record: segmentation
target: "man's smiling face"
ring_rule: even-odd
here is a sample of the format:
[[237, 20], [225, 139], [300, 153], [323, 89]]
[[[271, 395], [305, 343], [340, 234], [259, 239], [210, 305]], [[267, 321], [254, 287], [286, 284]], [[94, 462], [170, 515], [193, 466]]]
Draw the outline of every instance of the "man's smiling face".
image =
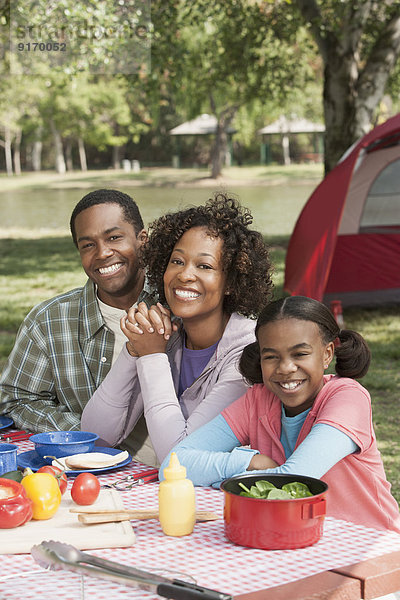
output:
[[100, 300], [109, 305], [120, 308], [127, 308], [135, 302], [143, 286], [144, 276], [143, 272], [138, 266], [138, 252], [146, 237], [144, 229], [136, 235], [133, 225], [125, 220], [123, 210], [117, 203], [103, 203], [89, 207], [77, 215], [75, 225], [77, 244], [81, 259], [83, 269], [87, 275], [98, 287], [97, 293]]

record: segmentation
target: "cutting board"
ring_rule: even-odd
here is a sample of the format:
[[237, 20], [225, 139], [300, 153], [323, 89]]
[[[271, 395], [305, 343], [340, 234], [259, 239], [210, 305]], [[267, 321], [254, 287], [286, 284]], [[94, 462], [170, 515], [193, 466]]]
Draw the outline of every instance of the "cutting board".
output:
[[[118, 523], [106, 523], [90, 525], [85, 525], [79, 522], [76, 513], [70, 513], [69, 509], [78, 505], [72, 501], [70, 492], [66, 491], [62, 498], [61, 504], [57, 512], [51, 519], [31, 521], [19, 527], [12, 529], [0, 529], [0, 554], [9, 554], [30, 553], [31, 547], [44, 541], [53, 540], [71, 544], [77, 548], [83, 550], [103, 548], [126, 547], [132, 546], [135, 542], [135, 537], [130, 520]], [[118, 491], [102, 489], [96, 502], [92, 505], [102, 509], [111, 509], [118, 510], [124, 508]]]

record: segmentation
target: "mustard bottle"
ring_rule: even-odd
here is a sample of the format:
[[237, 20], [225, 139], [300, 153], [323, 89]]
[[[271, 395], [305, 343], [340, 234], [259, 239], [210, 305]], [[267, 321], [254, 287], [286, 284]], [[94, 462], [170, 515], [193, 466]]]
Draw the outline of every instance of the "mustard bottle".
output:
[[165, 479], [159, 484], [159, 520], [164, 534], [177, 537], [191, 534], [193, 530], [195, 522], [195, 493], [193, 484], [190, 480], [186, 478], [186, 468], [180, 464], [176, 453], [172, 452], [170, 458], [169, 466], [164, 468], [164, 475]]

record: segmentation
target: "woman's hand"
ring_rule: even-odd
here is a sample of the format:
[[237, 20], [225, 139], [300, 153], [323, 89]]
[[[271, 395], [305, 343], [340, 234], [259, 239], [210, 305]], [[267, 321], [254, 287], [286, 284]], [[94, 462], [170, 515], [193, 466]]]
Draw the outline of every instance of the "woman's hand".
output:
[[129, 353], [134, 356], [141, 356], [154, 353], [165, 352], [167, 342], [170, 337], [172, 330], [177, 330], [177, 326], [172, 324], [169, 311], [163, 307], [160, 303], [148, 309], [145, 303], [141, 302], [137, 308], [132, 308], [127, 312], [127, 316], [122, 318], [120, 323], [121, 329], [128, 339], [127, 348]]
[[279, 465], [269, 457], [265, 455], [261, 454], [255, 454], [252, 458], [248, 467], [247, 468], [248, 471], [253, 470], [263, 470], [278, 467]]
[[144, 302], [140, 302], [137, 308], [132, 308], [127, 312], [126, 323], [127, 328], [136, 334], [139, 328], [140, 333], [144, 331], [151, 333], [155, 331], [164, 336], [165, 339], [168, 340], [172, 332], [177, 330], [177, 325], [171, 322], [170, 311], [164, 307], [159, 303], [148, 308]]
[[167, 341], [164, 337], [156, 331], [150, 332], [146, 330], [139, 330], [139, 326], [136, 326], [136, 332], [129, 329], [124, 316], [120, 322], [121, 329], [128, 339], [127, 345], [127, 349], [130, 355], [138, 357], [155, 353], [164, 353], [166, 349]]

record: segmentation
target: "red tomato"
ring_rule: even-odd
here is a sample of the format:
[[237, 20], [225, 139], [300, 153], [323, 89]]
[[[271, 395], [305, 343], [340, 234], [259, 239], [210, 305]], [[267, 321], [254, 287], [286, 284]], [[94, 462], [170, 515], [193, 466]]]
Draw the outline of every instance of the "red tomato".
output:
[[49, 473], [55, 476], [58, 482], [61, 494], [62, 495], [64, 494], [67, 488], [67, 477], [66, 472], [55, 466], [51, 465], [46, 465], [37, 470], [37, 472]]
[[81, 473], [76, 478], [71, 489], [71, 496], [74, 502], [80, 505], [89, 505], [95, 503], [100, 491], [100, 483], [98, 479], [94, 474], [88, 473]]

